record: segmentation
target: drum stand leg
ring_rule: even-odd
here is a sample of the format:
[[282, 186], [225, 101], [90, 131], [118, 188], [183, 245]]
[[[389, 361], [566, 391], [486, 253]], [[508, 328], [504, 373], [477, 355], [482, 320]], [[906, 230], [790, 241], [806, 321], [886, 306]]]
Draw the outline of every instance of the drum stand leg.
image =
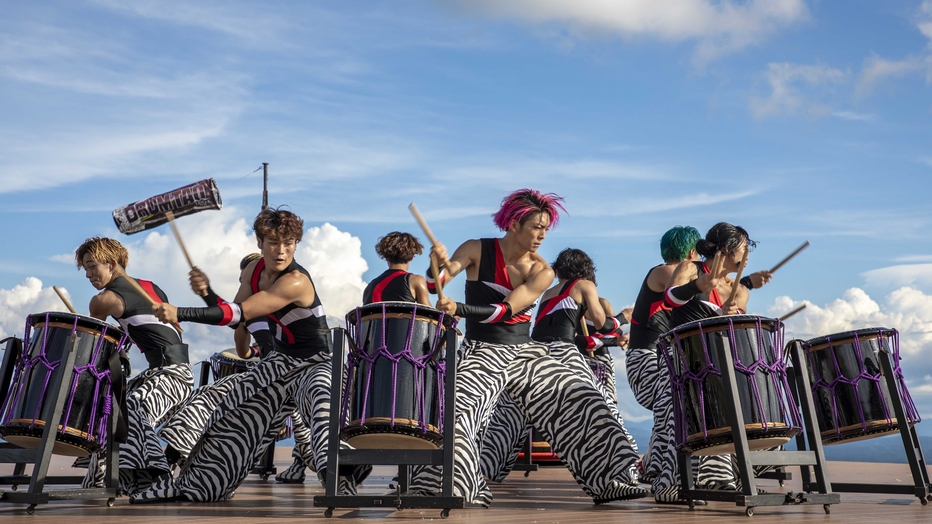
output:
[[[0, 484], [21, 484], [28, 480], [29, 486], [28, 491], [0, 492], [0, 502], [21, 503], [28, 504], [27, 513], [32, 514], [38, 504], [45, 504], [52, 500], [61, 500], [107, 498], [110, 506], [116, 495], [116, 480], [119, 468], [112, 466], [118, 461], [110, 459], [109, 480], [105, 488], [45, 490], [46, 484], [80, 484], [83, 478], [70, 476], [47, 476], [58, 427], [61, 421], [64, 404], [71, 385], [76, 354], [77, 336], [72, 333], [67, 353], [52, 374], [49, 386], [51, 409], [42, 409], [46, 422], [38, 449], [21, 449], [8, 444], [0, 445], [0, 463], [14, 463], [14, 475], [0, 478]], [[0, 375], [0, 382], [6, 382], [12, 376], [15, 350], [10, 343], [18, 343], [21, 349], [21, 341], [14, 339], [7, 345]], [[114, 449], [112, 438], [115, 425], [115, 417], [111, 415], [108, 439], [108, 449]], [[26, 464], [34, 464], [30, 478], [23, 475]], [[9, 390], [7, 386], [0, 398], [0, 405], [4, 404]]]
[[201, 361], [199, 364], [199, 387], [207, 385], [209, 381], [210, 373], [210, 361]]
[[[882, 494], [903, 494], [916, 496], [922, 505], [927, 505], [932, 498], [932, 486], [919, 439], [914, 426], [909, 425], [903, 399], [897, 386], [892, 357], [887, 348], [883, 347], [878, 355], [883, 376], [889, 391], [894, 412], [897, 421], [898, 431], [902, 439], [913, 481], [913, 485], [891, 484], [856, 483], [836, 483], [832, 485], [835, 491], [842, 492], [875, 493]], [[809, 482], [808, 468], [801, 471], [804, 489], [809, 490], [814, 485]], [[801, 384], [797, 393], [802, 394]], [[805, 446], [797, 439], [798, 446]], [[816, 436], [821, 440], [821, 434]]]
[[538, 471], [539, 465], [534, 463], [532, 455], [533, 449], [533, 434], [530, 429], [527, 433], [527, 437], [522, 450], [524, 456], [522, 461], [516, 461], [516, 462], [512, 469], [515, 471], [524, 471], [524, 476], [528, 477], [531, 471]]
[[[713, 349], [718, 352], [719, 362], [723, 362], [722, 380], [725, 391], [725, 409], [732, 429], [738, 473], [742, 486], [742, 490], [694, 490], [690, 457], [688, 453], [679, 453], [678, 458], [681, 477], [681, 492], [692, 508], [694, 500], [702, 499], [733, 502], [738, 506], [744, 506], [746, 515], [753, 516], [755, 507], [764, 506], [821, 504], [827, 514], [830, 510], [830, 505], [840, 503], [840, 495], [833, 493], [825, 467], [825, 462], [820, 440], [813, 451], [750, 451], [744, 425], [744, 418], [737, 386], [734, 363], [730, 348], [723, 344]], [[760, 465], [791, 466], [812, 466], [816, 472], [818, 493], [758, 493], [753, 467]], [[807, 428], [814, 427], [810, 422], [815, 420], [811, 392], [807, 389], [809, 393], [802, 403], [803, 413]], [[802, 348], [796, 343], [793, 354], [794, 363], [802, 356]], [[797, 377], [808, 389], [808, 376]], [[819, 430], [815, 429], [816, 437]]]
[[[443, 448], [434, 450], [396, 449], [340, 449], [341, 411], [343, 397], [344, 351], [345, 340], [342, 329], [334, 331], [332, 363], [331, 404], [325, 495], [314, 496], [314, 506], [326, 508], [323, 516], [331, 517], [335, 508], [360, 508], [367, 507], [384, 508], [393, 506], [400, 510], [407, 508], [430, 508], [441, 509], [441, 518], [447, 518], [451, 509], [464, 507], [464, 497], [453, 496], [453, 478], [456, 370], [456, 333], [451, 329], [446, 332], [445, 355], [447, 365], [444, 386]], [[397, 493], [379, 496], [365, 495], [350, 496], [338, 494], [338, 478], [341, 465], [395, 465], [399, 466], [399, 485]], [[441, 492], [438, 496], [404, 495], [408, 482], [408, 469], [409, 465], [437, 465], [442, 467]]]

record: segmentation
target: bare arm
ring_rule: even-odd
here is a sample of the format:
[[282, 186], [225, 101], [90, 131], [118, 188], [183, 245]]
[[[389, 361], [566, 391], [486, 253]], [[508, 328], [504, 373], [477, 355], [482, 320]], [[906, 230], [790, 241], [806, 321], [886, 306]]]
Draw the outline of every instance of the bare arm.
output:
[[234, 338], [236, 353], [242, 358], [249, 358], [253, 356], [250, 346], [251, 336], [246, 328], [245, 323], [241, 323], [234, 331]]
[[604, 310], [595, 285], [591, 281], [585, 280], [577, 282], [576, 286], [582, 294], [582, 302], [587, 308], [585, 316], [590, 321], [598, 328], [604, 324], [606, 319], [606, 314]]
[[417, 303], [428, 306], [431, 306], [430, 300], [430, 296], [426, 281], [426, 279], [422, 276], [412, 274], [409, 279], [409, 284], [410, 290]]
[[439, 243], [431, 248], [431, 255], [437, 257], [439, 264], [443, 266], [448, 279], [453, 277], [472, 266], [477, 265], [481, 254], [481, 241], [473, 239], [465, 242], [457, 248], [452, 257], [448, 258], [446, 249], [444, 245]]
[[115, 292], [109, 290], [105, 290], [91, 298], [89, 305], [89, 311], [91, 316], [100, 320], [106, 321], [107, 317], [111, 316], [118, 319], [124, 312], [124, 304], [122, 298]]

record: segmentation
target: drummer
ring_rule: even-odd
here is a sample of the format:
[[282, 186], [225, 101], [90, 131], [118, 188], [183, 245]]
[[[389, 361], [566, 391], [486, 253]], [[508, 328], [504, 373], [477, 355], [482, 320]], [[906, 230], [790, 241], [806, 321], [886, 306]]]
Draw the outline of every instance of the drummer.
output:
[[[120, 445], [119, 467], [120, 489], [128, 495], [147, 488], [154, 479], [171, 471], [154, 430], [192, 393], [193, 375], [189, 362], [187, 345], [182, 342], [181, 334], [173, 327], [162, 323], [153, 315], [149, 300], [140, 295], [128, 281], [126, 269], [129, 259], [128, 251], [120, 242], [106, 237], [91, 237], [76, 249], [75, 260], [78, 269], [83, 268], [92, 286], [100, 292], [89, 301], [90, 316], [103, 320], [110, 316], [117, 320], [147, 359], [149, 368], [128, 381], [126, 399], [128, 434], [126, 443]], [[88, 472], [83, 482], [84, 487], [103, 487], [105, 475], [103, 457], [96, 454], [87, 459]], [[169, 299], [157, 284], [145, 280], [137, 281], [155, 302], [164, 302]], [[85, 460], [79, 459], [75, 465], [83, 467]]]
[[[748, 287], [741, 285], [737, 286], [734, 298], [730, 299], [734, 280], [730, 274], [738, 271], [745, 254], [756, 246], [756, 242], [750, 240], [746, 229], [721, 221], [711, 228], [704, 239], [697, 239], [694, 252], [703, 257], [703, 261], [687, 259], [677, 265], [667, 284], [664, 296], [666, 305], [671, 308], [669, 330], [687, 323], [717, 316], [746, 313], [749, 293]], [[737, 487], [730, 456], [702, 457], [697, 483], [700, 488], [715, 489], [733, 489]], [[760, 272], [753, 278], [764, 286], [772, 276], [769, 272]], [[672, 405], [663, 415], [662, 425], [672, 427]]]
[[[315, 460], [319, 478], [326, 478], [326, 454], [330, 409], [331, 341], [323, 307], [309, 273], [294, 260], [294, 253], [303, 235], [303, 221], [289, 210], [264, 209], [257, 217], [253, 226], [263, 258], [250, 263], [245, 270], [250, 277], [242, 282], [234, 302], [224, 301], [212, 291], [206, 279], [198, 291], [206, 291], [207, 308], [178, 308], [168, 303], [152, 306], [153, 311], [162, 322], [186, 321], [235, 327], [241, 322], [267, 316], [274, 322], [274, 350], [243, 376], [216, 409], [207, 428], [176, 478], [163, 477], [148, 490], [136, 494], [131, 500], [135, 502], [184, 499], [195, 501], [215, 501], [228, 499], [276, 437], [277, 431], [297, 404], [304, 419], [310, 421]], [[341, 492], [351, 494], [372, 467], [356, 466], [350, 476], [341, 478]]]
[[430, 307], [429, 294], [426, 280], [423, 276], [407, 272], [414, 257], [421, 254], [424, 246], [410, 233], [394, 231], [380, 238], [375, 247], [377, 253], [388, 265], [388, 269], [374, 279], [368, 284], [363, 293], [363, 304], [369, 304], [375, 302], [415, 302]]
[[[595, 264], [583, 250], [568, 248], [560, 252], [552, 267], [559, 282], [542, 295], [531, 339], [549, 346], [549, 355], [599, 390], [608, 408], [621, 426], [621, 437], [627, 440], [635, 453], [638, 449], [633, 437], [626, 430], [614, 396], [614, 387], [611, 396], [596, 376], [578, 349], [578, 344], [592, 351], [603, 350], [607, 353], [606, 344], [615, 344], [619, 340], [615, 337], [600, 338], [596, 331], [612, 332], [621, 325], [619, 320], [605, 313], [595, 283]], [[481, 462], [484, 477], [500, 483], [511, 472], [518, 454], [528, 435], [528, 420], [521, 410], [507, 395], [502, 395], [499, 400], [483, 438]], [[632, 464], [621, 479], [636, 487], [638, 483], [636, 465]], [[593, 323], [592, 336], [576, 336], [582, 319]]]
[[[481, 475], [479, 438], [500, 396], [506, 392], [544, 435], [587, 493], [598, 503], [645, 496], [647, 491], [623, 483], [618, 479], [638, 457], [621, 434], [621, 429], [596, 388], [550, 356], [548, 346], [530, 340], [530, 313], [539, 296], [553, 283], [554, 274], [549, 265], [537, 252], [548, 231], [558, 220], [562, 197], [523, 188], [507, 196], [494, 217], [495, 224], [505, 233], [504, 237], [468, 240], [449, 257], [444, 246], [436, 244], [431, 252], [441, 263], [440, 281], [466, 271], [466, 303], [457, 303], [447, 296], [438, 300], [437, 309], [466, 319], [466, 334], [461, 349], [463, 356], [457, 364], [457, 384], [453, 481], [455, 494], [464, 497], [467, 503], [489, 506], [493, 495]], [[440, 484], [439, 467], [417, 467], [411, 483], [411, 491], [439, 492]]]

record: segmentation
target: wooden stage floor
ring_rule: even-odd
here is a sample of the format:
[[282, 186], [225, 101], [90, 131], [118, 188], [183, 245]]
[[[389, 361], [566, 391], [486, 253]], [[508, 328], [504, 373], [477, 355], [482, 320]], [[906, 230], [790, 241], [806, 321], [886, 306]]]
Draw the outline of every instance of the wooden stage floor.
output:
[[[464, 524], [486, 522], [599, 524], [622, 521], [660, 523], [675, 522], [720, 523], [723, 518], [737, 522], [817, 522], [824, 523], [881, 522], [886, 519], [897, 522], [932, 522], [932, 504], [922, 507], [916, 497], [902, 495], [862, 494], [842, 494], [842, 503], [832, 507], [831, 515], [825, 515], [821, 506], [794, 506], [758, 507], [750, 520], [742, 509], [729, 503], [715, 502], [691, 511], [684, 506], [656, 505], [652, 498], [594, 506], [563, 467], [545, 467], [526, 478], [520, 473], [511, 474], [504, 483], [491, 485], [495, 498], [491, 509], [476, 508], [453, 510], [447, 522]], [[310, 520], [337, 523], [390, 519], [394, 522], [433, 520], [440, 522], [439, 510], [407, 509], [337, 509], [331, 519], [324, 519], [322, 508], [313, 507], [313, 497], [324, 492], [310, 477], [304, 485], [284, 485], [252, 475], [239, 487], [233, 500], [219, 503], [201, 503], [179, 502], [155, 505], [131, 505], [125, 497], [117, 499], [115, 507], [107, 508], [104, 500], [80, 501], [55, 501], [38, 507], [34, 515], [26, 515], [26, 505], [0, 502], [0, 523], [65, 524], [69, 522], [100, 524], [133, 522], [175, 524], [225, 522], [306, 522]], [[904, 464], [829, 462], [829, 474], [837, 481], [856, 482], [911, 483], [908, 467]], [[364, 486], [362, 493], [385, 493], [394, 471], [388, 467], [377, 467]], [[794, 478], [782, 488], [773, 480], [760, 481], [768, 491], [800, 491], [798, 468], [790, 468]], [[68, 467], [72, 459], [54, 456], [50, 475], [72, 475], [82, 473]], [[281, 469], [290, 463], [290, 447], [277, 447], [276, 464]], [[0, 475], [12, 473], [12, 465], [0, 465]], [[10, 486], [0, 486], [0, 490], [9, 490]]]

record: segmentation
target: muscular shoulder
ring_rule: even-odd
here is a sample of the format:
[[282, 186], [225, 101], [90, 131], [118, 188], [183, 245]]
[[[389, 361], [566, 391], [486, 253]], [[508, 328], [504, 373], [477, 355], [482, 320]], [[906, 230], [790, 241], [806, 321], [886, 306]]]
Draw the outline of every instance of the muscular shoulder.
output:
[[656, 292], [663, 291], [673, 274], [677, 266], [672, 266], [664, 264], [652, 269], [649, 273], [647, 279], [649, 288]]
[[268, 291], [274, 294], [300, 303], [313, 301], [314, 291], [314, 287], [309, 277], [297, 269], [279, 277], [274, 284]]
[[106, 321], [107, 316], [112, 316], [116, 318], [122, 315], [125, 307], [122, 297], [117, 293], [109, 289], [105, 289], [90, 299], [89, 305], [89, 311], [92, 316]]

